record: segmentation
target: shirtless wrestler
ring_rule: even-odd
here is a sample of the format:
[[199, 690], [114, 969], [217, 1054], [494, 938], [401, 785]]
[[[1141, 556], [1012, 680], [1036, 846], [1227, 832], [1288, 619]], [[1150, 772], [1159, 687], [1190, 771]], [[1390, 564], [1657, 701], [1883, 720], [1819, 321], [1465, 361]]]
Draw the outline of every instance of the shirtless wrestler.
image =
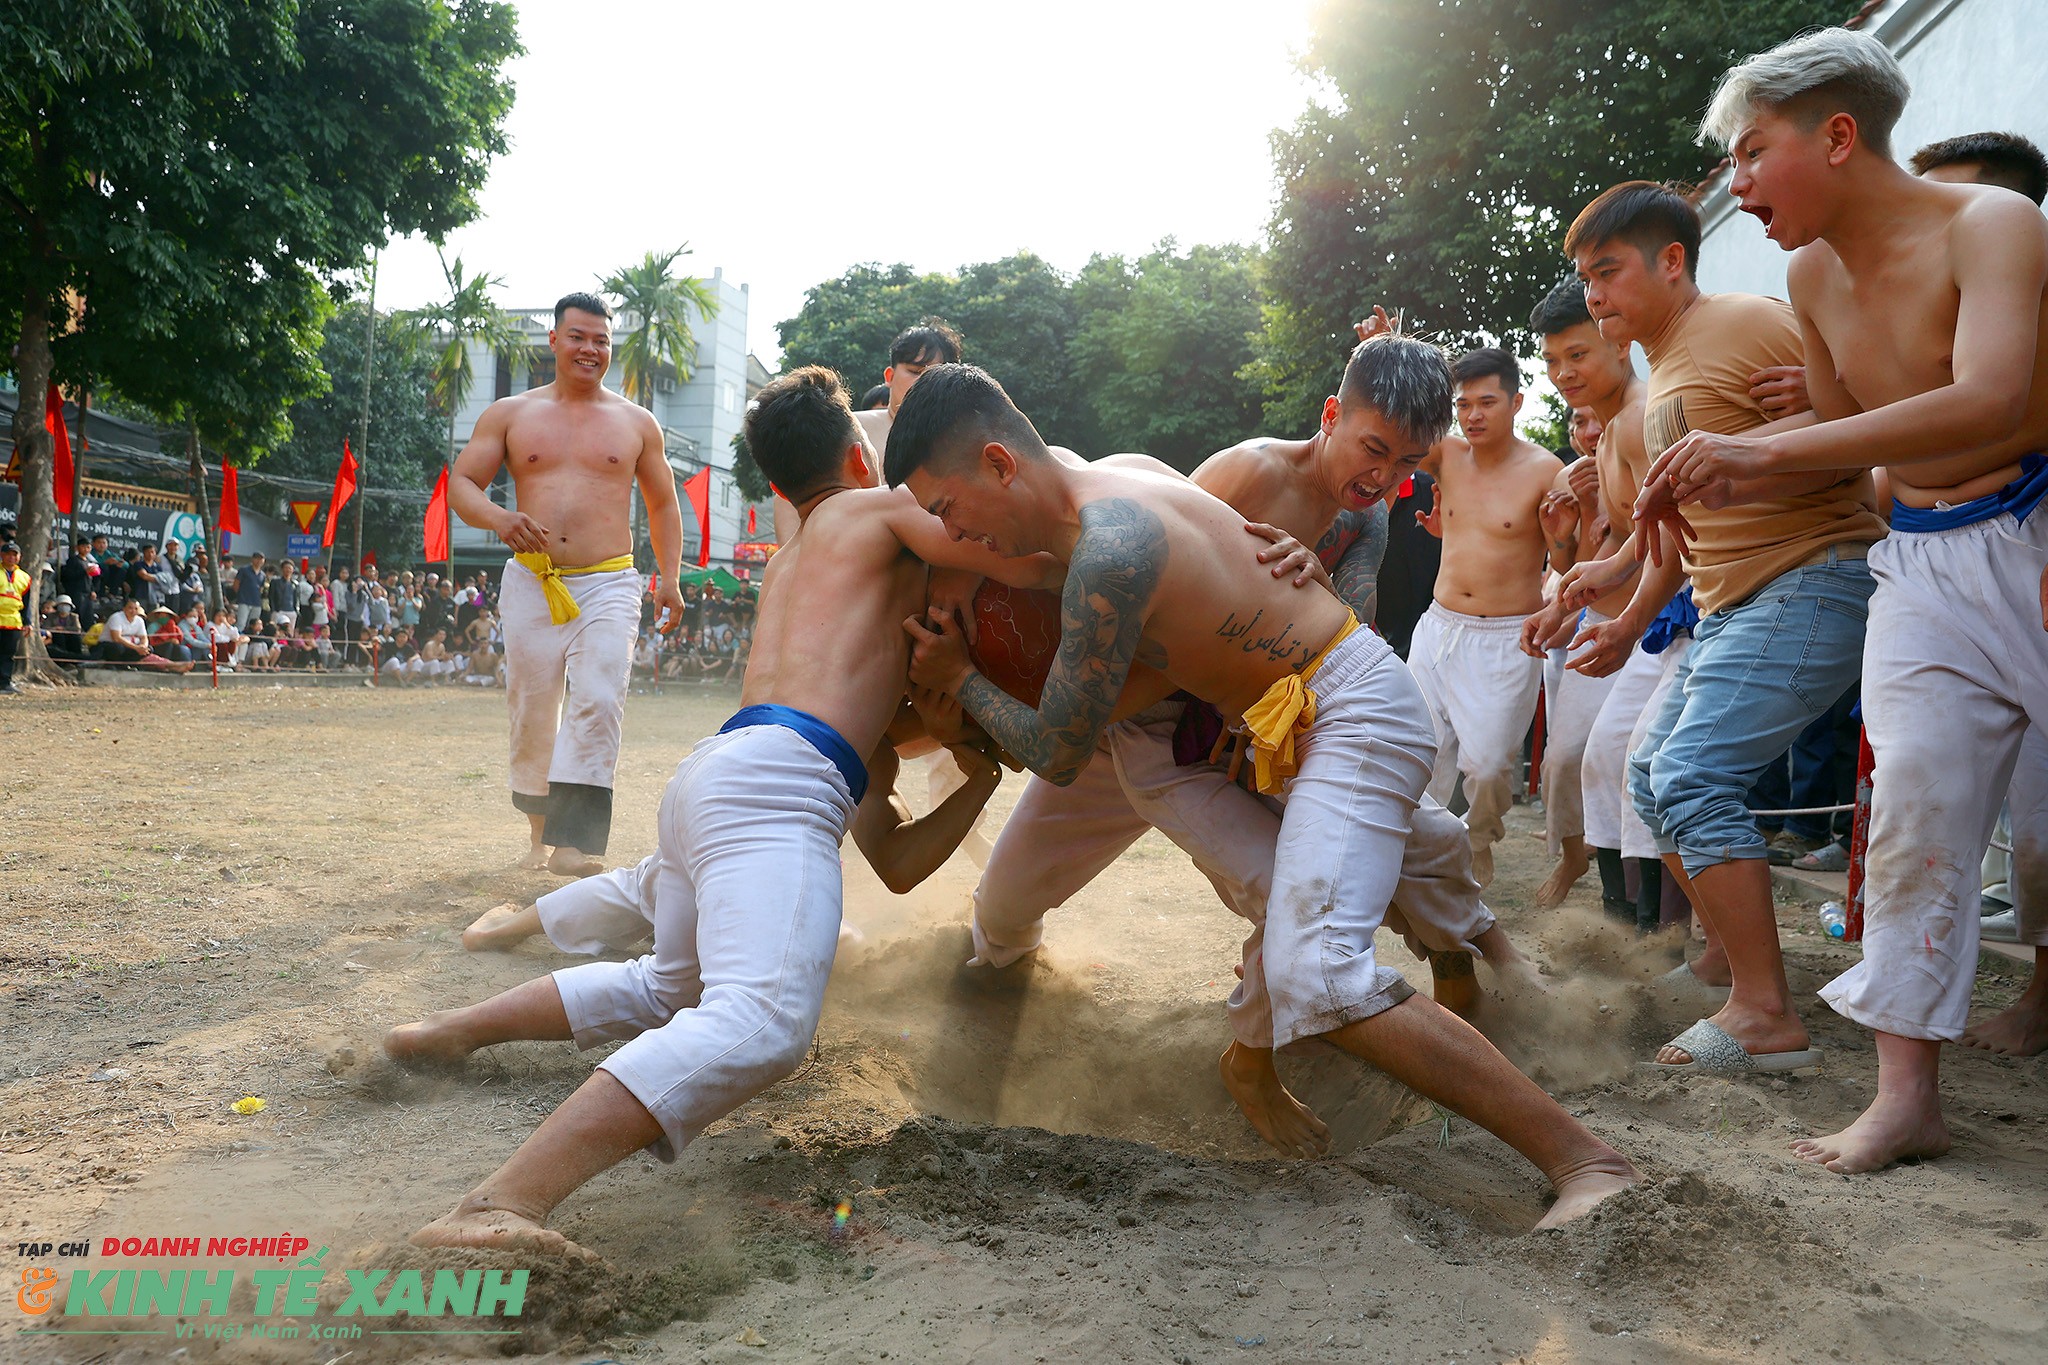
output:
[[[1393, 651], [1318, 583], [1301, 587], [1214, 548], [1244, 534], [1241, 516], [1191, 484], [1135, 470], [1067, 463], [1054, 455], [991, 378], [969, 365], [928, 370], [899, 411], [884, 466], [892, 484], [906, 485], [954, 536], [1011, 556], [1045, 552], [1066, 563], [1060, 653], [1036, 710], [1001, 691], [971, 667], [962, 635], [940, 618], [903, 622], [914, 639], [913, 680], [956, 696], [990, 736], [1051, 782], [1070, 782], [1091, 759], [1134, 662], [1142, 661], [1251, 730], [1260, 787], [1288, 795], [1275, 859], [1263, 956], [1276, 1045], [1319, 1035], [1501, 1136], [1544, 1171], [1559, 1193], [1539, 1227], [1560, 1226], [1637, 1179], [1626, 1160], [1575, 1122], [1463, 1021], [1413, 991], [1375, 960], [1372, 937], [1392, 897], [1411, 818], [1428, 780], [1436, 746], [1417, 691]], [[1448, 389], [1449, 373], [1439, 353], [1425, 382]]]
[[[769, 564], [740, 711], [683, 759], [662, 800], [652, 894], [653, 951], [632, 961], [578, 964], [465, 1008], [434, 1014], [387, 1034], [385, 1052], [404, 1062], [457, 1062], [480, 1047], [517, 1039], [573, 1040], [584, 1048], [625, 1040], [501, 1167], [413, 1239], [422, 1244], [579, 1250], [544, 1224], [561, 1199], [643, 1147], [668, 1160], [711, 1123], [799, 1066], [818, 1022], [841, 919], [840, 843], [846, 833], [903, 837], [902, 822], [869, 806], [887, 801], [887, 787], [870, 785], [868, 763], [900, 724], [908, 649], [899, 621], [926, 606], [926, 554], [934, 561], [1038, 586], [1056, 580], [1058, 566], [1038, 558], [1006, 561], [954, 540], [903, 491], [879, 489], [843, 391], [831, 372], [807, 366], [764, 387], [747, 419], [750, 449], [777, 486], [795, 495], [801, 530]], [[960, 832], [994, 784], [983, 763], [981, 785], [928, 817]]]
[[[554, 382], [490, 404], [452, 468], [449, 505], [468, 525], [494, 532], [514, 553], [504, 569], [501, 608], [511, 729], [510, 789], [514, 806], [527, 815], [530, 847], [521, 865], [579, 877], [601, 871], [610, 829], [613, 783], [643, 584], [633, 558], [631, 492], [637, 480], [644, 501], [669, 631], [680, 622], [683, 605], [677, 582], [683, 535], [673, 472], [665, 460], [661, 430], [650, 412], [602, 386], [611, 358], [611, 315], [602, 299], [577, 292], [558, 301], [548, 343], [557, 367]], [[514, 506], [498, 507], [486, 491], [501, 467], [513, 480]]]

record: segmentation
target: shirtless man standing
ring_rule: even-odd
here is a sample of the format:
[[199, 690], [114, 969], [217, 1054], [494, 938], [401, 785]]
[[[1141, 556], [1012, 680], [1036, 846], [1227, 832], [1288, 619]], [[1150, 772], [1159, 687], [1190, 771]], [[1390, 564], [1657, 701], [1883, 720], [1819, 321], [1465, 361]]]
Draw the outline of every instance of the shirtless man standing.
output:
[[1428, 795], [1447, 803], [1463, 773], [1474, 872], [1483, 887], [1493, 876], [1492, 845], [1502, 836], [1523, 741], [1533, 720], [1542, 675], [1540, 663], [1521, 652], [1520, 635], [1526, 617], [1542, 608], [1546, 546], [1538, 511], [1562, 464], [1555, 455], [1516, 435], [1513, 421], [1523, 402], [1516, 359], [1504, 350], [1486, 348], [1469, 352], [1454, 365], [1456, 418], [1464, 438], [1447, 437], [1430, 452], [1422, 467], [1435, 481], [1436, 503], [1416, 520], [1445, 543], [1433, 603], [1415, 630], [1408, 660], [1437, 730], [1438, 750]]
[[1762, 436], [1693, 435], [1676, 443], [1653, 470], [1645, 512], [1661, 514], [1654, 500], [1746, 501], [1770, 481], [1880, 464], [1890, 471], [1892, 534], [1870, 552], [1876, 582], [1863, 661], [1864, 726], [1876, 758], [1867, 864], [1864, 958], [1821, 992], [1835, 1010], [1877, 1031], [1879, 1095], [1844, 1132], [1793, 1144], [1800, 1157], [1849, 1174], [1949, 1150], [1937, 1083], [1941, 1043], [1961, 1039], [1970, 1009], [1978, 943], [1978, 867], [2028, 728], [2048, 721], [2048, 456], [2048, 223], [2026, 198], [2000, 188], [1917, 179], [1892, 160], [1888, 142], [1910, 90], [1895, 57], [1871, 36], [1834, 27], [1752, 57], [1723, 75], [1703, 128], [1732, 154], [1731, 192], [1791, 257], [1787, 281], [1805, 346], [1812, 420]]
[[[650, 412], [602, 386], [612, 351], [609, 307], [596, 296], [573, 292], [558, 301], [548, 343], [557, 367], [554, 382], [490, 404], [452, 468], [449, 503], [466, 524], [495, 533], [514, 553], [503, 572], [501, 613], [506, 643], [506, 690], [511, 719], [510, 787], [514, 806], [528, 817], [530, 848], [521, 866], [581, 877], [601, 871], [610, 828], [613, 783], [643, 583], [632, 557], [631, 491], [637, 479], [647, 511], [660, 586], [656, 607], [667, 609], [666, 631], [679, 624], [683, 605], [677, 583], [683, 537], [673, 472], [665, 460], [662, 431]], [[516, 507], [498, 507], [486, 491], [501, 467], [512, 477]]]
[[[942, 618], [902, 623], [915, 640], [912, 680], [955, 696], [994, 739], [1051, 782], [1070, 782], [1091, 759], [1134, 663], [1141, 661], [1250, 729], [1260, 788], [1287, 796], [1273, 872], [1263, 954], [1276, 1046], [1319, 1035], [1502, 1137], [1547, 1174], [1559, 1197], [1538, 1227], [1558, 1227], [1638, 1179], [1625, 1159], [1574, 1121], [1465, 1022], [1414, 992], [1375, 959], [1372, 939], [1400, 878], [1401, 848], [1430, 771], [1435, 745], [1415, 688], [1389, 647], [1318, 583], [1301, 587], [1215, 548], [1245, 534], [1241, 515], [1185, 480], [1058, 459], [994, 381], [973, 366], [941, 366], [927, 372], [900, 409], [884, 467], [892, 484], [907, 485], [953, 536], [1014, 556], [1043, 551], [1066, 563], [1060, 648], [1037, 709], [1012, 697], [972, 668], [962, 635]], [[1430, 380], [1440, 391], [1450, 382], [1440, 356]]]
[[[801, 1065], [819, 1018], [841, 918], [840, 844], [849, 827], [878, 866], [892, 861], [875, 837], [914, 837], [887, 808], [888, 787], [869, 783], [869, 764], [899, 738], [908, 648], [899, 621], [925, 609], [927, 569], [919, 556], [1040, 587], [1056, 580], [1057, 566], [1041, 559], [1004, 561], [956, 543], [902, 491], [880, 490], [838, 377], [807, 366], [765, 386], [747, 415], [748, 445], [765, 473], [796, 500], [801, 529], [768, 564], [741, 710], [682, 761], [662, 800], [652, 894], [653, 951], [633, 961], [578, 964], [463, 1009], [437, 1013], [387, 1034], [385, 1052], [404, 1062], [456, 1062], [482, 1046], [518, 1039], [574, 1040], [583, 1049], [625, 1040], [501, 1167], [412, 1240], [420, 1244], [535, 1248], [571, 1255], [580, 1250], [543, 1224], [574, 1189], [644, 1147], [668, 1161], [711, 1123]], [[991, 776], [918, 824], [943, 824], [956, 840], [995, 784]]]

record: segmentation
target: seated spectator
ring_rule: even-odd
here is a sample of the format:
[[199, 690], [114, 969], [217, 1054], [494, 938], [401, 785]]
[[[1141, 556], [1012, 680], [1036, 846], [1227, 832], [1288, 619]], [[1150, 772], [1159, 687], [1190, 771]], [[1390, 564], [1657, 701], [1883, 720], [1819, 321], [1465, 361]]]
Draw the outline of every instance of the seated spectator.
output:
[[660, 673], [660, 653], [654, 632], [650, 630], [643, 630], [636, 643], [632, 658], [631, 675], [634, 679], [647, 681], [659, 691]]
[[446, 645], [446, 633], [444, 629], [434, 628], [420, 645], [417, 661], [419, 665], [418, 674], [431, 682], [439, 682], [447, 677], [453, 666]]
[[412, 627], [401, 625], [396, 632], [380, 667], [381, 672], [400, 684], [410, 683], [420, 675], [420, 652], [413, 639]]
[[205, 661], [212, 655], [211, 635], [201, 609], [194, 603], [177, 617], [177, 629], [188, 658], [197, 661]]
[[480, 609], [465, 631], [467, 662], [466, 679], [481, 685], [492, 685], [498, 682], [502, 664], [501, 638], [494, 615], [487, 608]]
[[138, 600], [132, 597], [122, 599], [122, 605], [102, 623], [104, 628], [97, 646], [97, 657], [108, 663], [141, 663], [149, 657], [149, 629]]
[[249, 667], [255, 671], [275, 671], [278, 659], [278, 645], [276, 629], [270, 622], [259, 616], [252, 620], [248, 628], [246, 657]]
[[149, 629], [149, 652], [173, 663], [189, 663], [189, 656], [181, 637], [176, 614], [167, 605], [151, 609], [147, 614]]
[[234, 613], [224, 606], [215, 615], [209, 630], [212, 652], [219, 667], [231, 671], [236, 667], [237, 659], [246, 638], [235, 625]]
[[76, 612], [73, 598], [67, 594], [59, 594], [53, 600], [43, 622], [46, 646], [53, 659], [75, 661], [85, 658], [84, 627]]

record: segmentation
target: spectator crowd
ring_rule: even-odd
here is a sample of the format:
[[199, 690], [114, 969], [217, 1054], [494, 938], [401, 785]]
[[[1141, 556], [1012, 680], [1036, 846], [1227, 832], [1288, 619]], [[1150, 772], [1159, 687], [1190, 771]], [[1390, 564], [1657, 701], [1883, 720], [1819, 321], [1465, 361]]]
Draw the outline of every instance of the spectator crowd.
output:
[[[208, 614], [210, 564], [203, 549], [185, 554], [177, 544], [110, 549], [107, 536], [80, 537], [60, 563], [54, 551], [44, 570], [38, 633], [58, 666], [145, 668], [180, 674], [200, 668], [256, 674], [290, 671], [375, 674], [382, 683], [503, 685], [504, 638], [490, 575], [481, 571], [456, 579], [431, 571], [332, 568], [271, 559], [262, 554], [220, 556], [221, 607]], [[739, 680], [751, 651], [756, 593], [750, 586], [729, 595], [717, 583], [686, 585], [684, 619], [666, 636], [661, 632], [651, 589], [643, 599], [641, 629], [634, 656], [634, 678], [658, 692], [664, 682]]]

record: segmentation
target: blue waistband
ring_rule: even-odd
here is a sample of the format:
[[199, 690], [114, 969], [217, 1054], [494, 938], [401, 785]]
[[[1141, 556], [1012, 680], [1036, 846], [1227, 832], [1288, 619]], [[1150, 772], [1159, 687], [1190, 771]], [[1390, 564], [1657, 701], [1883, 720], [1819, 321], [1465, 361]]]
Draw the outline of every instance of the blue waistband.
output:
[[1983, 522], [2009, 512], [2020, 523], [2048, 496], [2048, 455], [2034, 453], [2021, 457], [2021, 476], [1995, 492], [1958, 505], [1924, 509], [1894, 503], [1890, 525], [1894, 531], [1933, 532], [1952, 530]]
[[839, 770], [856, 805], [864, 798], [870, 780], [864, 762], [847, 741], [827, 722], [799, 709], [773, 704], [757, 704], [743, 707], [720, 727], [719, 734], [743, 728], [764, 725], [780, 726], [792, 730], [805, 739]]
[[1651, 655], [1660, 655], [1680, 636], [1691, 636], [1700, 619], [1700, 615], [1694, 603], [1692, 587], [1688, 585], [1679, 590], [1665, 606], [1644, 633], [1641, 642], [1642, 651]]

